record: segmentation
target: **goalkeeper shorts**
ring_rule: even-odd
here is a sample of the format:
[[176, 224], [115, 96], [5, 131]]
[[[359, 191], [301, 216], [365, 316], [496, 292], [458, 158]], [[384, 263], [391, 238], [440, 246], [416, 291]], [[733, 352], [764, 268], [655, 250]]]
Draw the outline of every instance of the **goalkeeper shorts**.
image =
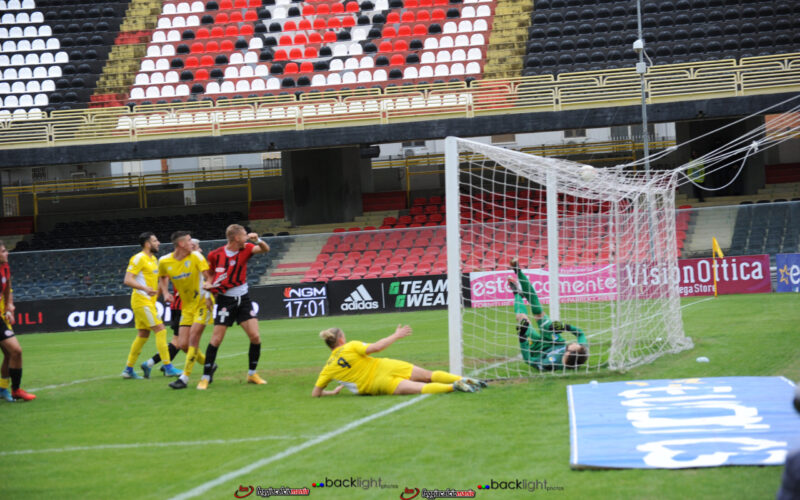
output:
[[413, 364], [403, 361], [386, 358], [379, 358], [379, 362], [376, 367], [372, 382], [369, 387], [367, 393], [374, 395], [389, 395], [393, 394], [402, 380], [409, 380], [411, 376], [413, 368]]

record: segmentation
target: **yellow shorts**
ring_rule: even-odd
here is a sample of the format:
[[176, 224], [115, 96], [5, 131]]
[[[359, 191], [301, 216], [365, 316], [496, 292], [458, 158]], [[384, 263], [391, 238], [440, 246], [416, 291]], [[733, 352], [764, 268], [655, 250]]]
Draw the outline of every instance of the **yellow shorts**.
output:
[[372, 382], [367, 394], [380, 395], [390, 395], [394, 393], [401, 381], [410, 379], [413, 368], [413, 364], [403, 361], [386, 358], [380, 358], [380, 363], [376, 366]]
[[212, 324], [213, 320], [212, 311], [207, 308], [204, 299], [200, 299], [191, 304], [183, 303], [181, 314], [180, 326], [190, 326], [196, 323], [207, 325]]
[[157, 313], [156, 307], [152, 304], [140, 305], [133, 308], [136, 329], [143, 330], [148, 330], [163, 324]]

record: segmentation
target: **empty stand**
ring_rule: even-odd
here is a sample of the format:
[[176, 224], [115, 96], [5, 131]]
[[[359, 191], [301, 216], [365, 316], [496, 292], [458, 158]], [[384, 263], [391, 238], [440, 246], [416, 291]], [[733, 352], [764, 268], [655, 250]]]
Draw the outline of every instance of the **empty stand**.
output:
[[205, 3], [177, 1], [166, 2], [130, 93], [132, 102], [179, 100], [260, 95], [291, 90], [337, 90], [349, 85], [361, 86], [394, 84], [480, 76], [494, 9], [493, 1], [469, 2], [441, 0], [408, 0], [348, 2], [344, 3], [325, 0], [300, 6], [271, 0], [239, 3], [224, 0]]
[[[795, 52], [800, 48], [799, 28], [800, 6], [797, 2], [775, 2], [771, 0], [752, 0], [745, 2], [722, 2], [714, 3], [664, 0], [643, 3], [643, 26], [646, 48], [655, 65], [726, 59]], [[532, 14], [523, 75], [532, 75], [610, 69], [634, 65], [639, 56], [632, 50], [632, 43], [637, 37], [636, 4], [620, 2], [562, 2], [558, 0], [536, 0]]]
[[79, 221], [67, 223], [58, 223], [51, 232], [36, 232], [30, 246], [30, 250], [41, 250], [126, 245], [138, 241], [139, 234], [146, 231], [153, 231], [163, 243], [169, 241], [170, 234], [179, 229], [192, 231], [193, 237], [203, 240], [220, 238], [229, 224], [246, 220], [241, 212], [222, 213], [214, 213], [151, 217], [115, 220]]
[[[122, 283], [129, 258], [140, 250], [139, 245], [107, 248], [90, 248], [78, 250], [15, 252], [11, 259], [14, 281], [15, 301], [41, 300], [45, 299], [130, 294], [131, 289]], [[268, 238], [266, 240], [272, 249], [269, 253], [254, 255], [248, 263], [248, 283], [253, 286], [258, 284], [275, 259], [279, 259], [291, 238]], [[225, 244], [226, 240], [210, 240], [200, 242], [204, 253]], [[172, 244], [162, 243], [160, 251], [162, 255], [172, 251]]]
[[2, 80], [0, 84], [0, 118], [37, 119], [45, 112], [55, 109], [67, 109], [86, 106], [110, 49], [113, 44], [126, 9], [128, 2], [81, 2], [21, 1], [10, 0], [0, 3], [0, 28]]

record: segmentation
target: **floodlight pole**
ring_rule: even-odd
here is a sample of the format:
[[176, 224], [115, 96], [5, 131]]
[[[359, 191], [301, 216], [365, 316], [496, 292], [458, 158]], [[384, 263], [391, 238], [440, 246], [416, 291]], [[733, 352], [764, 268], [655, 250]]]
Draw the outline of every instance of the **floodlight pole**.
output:
[[634, 50], [638, 51], [639, 61], [636, 66], [636, 70], [640, 77], [641, 99], [641, 107], [643, 138], [644, 160], [645, 172], [647, 181], [650, 180], [649, 140], [648, 124], [648, 120], [646, 104], [646, 87], [645, 76], [647, 69], [647, 65], [644, 60], [644, 44], [642, 22], [642, 0], [637, 0], [638, 39], [634, 44]]
[[649, 141], [648, 120], [646, 102], [646, 86], [645, 75], [647, 71], [647, 65], [644, 60], [645, 52], [645, 44], [643, 36], [642, 19], [642, 0], [637, 0], [637, 12], [638, 38], [633, 45], [634, 50], [638, 52], [639, 61], [636, 65], [636, 70], [640, 77], [641, 101], [642, 130], [645, 176], [648, 187], [648, 213], [649, 253], [653, 257], [655, 244], [653, 232], [653, 225], [652, 202], [651, 195], [649, 191], [649, 183], [651, 179], [649, 152]]

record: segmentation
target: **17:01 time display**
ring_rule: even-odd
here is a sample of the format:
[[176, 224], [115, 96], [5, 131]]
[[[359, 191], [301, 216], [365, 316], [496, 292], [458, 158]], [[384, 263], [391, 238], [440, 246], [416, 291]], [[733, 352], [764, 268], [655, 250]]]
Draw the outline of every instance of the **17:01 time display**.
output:
[[289, 318], [304, 317], [314, 317], [327, 315], [326, 304], [326, 299], [322, 298], [316, 299], [306, 299], [284, 300], [285, 308], [287, 309]]

